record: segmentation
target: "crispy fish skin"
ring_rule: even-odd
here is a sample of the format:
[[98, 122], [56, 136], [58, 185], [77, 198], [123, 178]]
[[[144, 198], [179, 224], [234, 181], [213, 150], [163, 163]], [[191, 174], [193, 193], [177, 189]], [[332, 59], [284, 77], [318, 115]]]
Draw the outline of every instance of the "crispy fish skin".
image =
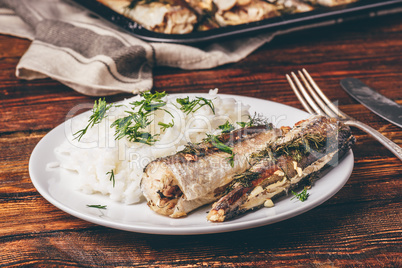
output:
[[298, 187], [300, 185], [312, 183], [312, 180], [318, 178], [321, 172], [330, 167], [331, 161], [335, 161], [346, 153], [355, 141], [348, 127], [335, 119], [321, 116], [314, 116], [309, 119], [297, 123], [294, 128], [282, 137], [277, 140], [267, 152], [265, 157], [258, 162], [243, 174], [239, 174], [230, 187], [229, 192], [212, 205], [213, 206], [207, 217], [208, 221], [219, 222], [225, 221], [251, 210], [255, 210], [264, 206], [272, 206], [271, 200], [288, 193], [288, 191]]
[[152, 162], [145, 167], [144, 174], [141, 183], [141, 189], [148, 202], [148, 206], [157, 213], [175, 218], [185, 216], [191, 211], [203, 205], [217, 200], [221, 195], [225, 186], [230, 183], [233, 178], [234, 174], [241, 173], [248, 169], [253, 163], [248, 160], [250, 155], [266, 148], [268, 144], [273, 143], [281, 133], [280, 129], [261, 127], [249, 127], [233, 131], [230, 133], [221, 135], [219, 139], [222, 143], [232, 147], [233, 155], [233, 162], [228, 160], [232, 155], [226, 152], [220, 150], [210, 142], [205, 142], [198, 145], [193, 145], [174, 155], [158, 159]]

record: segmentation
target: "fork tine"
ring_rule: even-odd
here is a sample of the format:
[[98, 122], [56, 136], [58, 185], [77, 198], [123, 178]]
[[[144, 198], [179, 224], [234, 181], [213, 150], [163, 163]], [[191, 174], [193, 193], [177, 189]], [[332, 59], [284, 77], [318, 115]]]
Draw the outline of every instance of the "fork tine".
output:
[[298, 71], [299, 75], [303, 82], [305, 86], [318, 105], [325, 113], [327, 115], [331, 117], [335, 117], [338, 115], [332, 111], [321, 99], [314, 90], [306, 79], [302, 72], [300, 71]]
[[348, 117], [348, 116], [339, 110], [326, 96], [321, 90], [310, 75], [304, 68], [302, 70], [307, 79], [321, 98], [334, 113], [338, 116], [344, 119], [347, 119]]
[[286, 79], [287, 77], [288, 82], [290, 85], [295, 94], [303, 106], [310, 114], [314, 114], [315, 112], [305, 100], [297, 89], [291, 78], [287, 73], [286, 75]]
[[[325, 115], [325, 114], [314, 101], [307, 92], [300, 81], [297, 77], [293, 71], [291, 74], [293, 78], [293, 79], [296, 83], [298, 88], [308, 104], [314, 111], [315, 112], [311, 112], [313, 111], [306, 109], [311, 113], [317, 113], [315, 114]], [[293, 89], [294, 91], [296, 90], [294, 89]]]

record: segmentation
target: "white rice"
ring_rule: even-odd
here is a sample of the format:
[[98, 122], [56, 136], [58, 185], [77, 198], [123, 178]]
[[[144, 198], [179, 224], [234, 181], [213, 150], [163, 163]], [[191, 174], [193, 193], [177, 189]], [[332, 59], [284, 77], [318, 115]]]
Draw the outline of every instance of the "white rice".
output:
[[[177, 108], [176, 97], [166, 96], [167, 104], [165, 108], [174, 116], [174, 126], [162, 132], [157, 122], [168, 124], [172, 122], [172, 116], [167, 112], [160, 110], [156, 111], [151, 125], [148, 131], [152, 134], [159, 134], [158, 139], [152, 146], [141, 143], [133, 143], [124, 138], [115, 141], [115, 129], [109, 127], [114, 120], [128, 115], [125, 111], [130, 109], [129, 103], [142, 98], [138, 96], [123, 101], [121, 107], [114, 107], [109, 110], [105, 119], [100, 123], [89, 129], [79, 142], [72, 134], [84, 128], [88, 123], [89, 115], [74, 117], [66, 126], [66, 141], [55, 149], [61, 168], [75, 172], [78, 176], [77, 189], [87, 194], [100, 194], [108, 196], [115, 201], [131, 204], [141, 201], [140, 183], [144, 167], [151, 161], [157, 158], [174, 154], [183, 149], [188, 142], [197, 143], [206, 137], [207, 133], [218, 134], [217, 127], [228, 121], [234, 125], [240, 121], [247, 121], [249, 116], [249, 107], [237, 102], [232, 98], [220, 98], [216, 89], [210, 91], [207, 99], [211, 99], [215, 108], [215, 115], [207, 104], [195, 112], [187, 115]], [[114, 185], [109, 174], [113, 169], [114, 175]]]

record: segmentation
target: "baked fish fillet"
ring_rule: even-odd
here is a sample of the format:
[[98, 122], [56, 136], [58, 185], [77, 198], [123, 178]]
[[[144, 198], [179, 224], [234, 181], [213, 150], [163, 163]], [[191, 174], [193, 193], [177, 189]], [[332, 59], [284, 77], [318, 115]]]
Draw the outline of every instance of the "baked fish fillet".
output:
[[217, 200], [223, 194], [223, 188], [229, 184], [236, 174], [246, 171], [253, 163], [249, 158], [249, 156], [262, 150], [275, 141], [281, 133], [281, 129], [276, 129], [271, 126], [248, 127], [233, 131], [229, 133], [223, 134], [217, 138], [220, 145], [230, 146], [232, 149], [232, 154], [222, 150], [216, 142], [206, 141], [196, 145], [189, 145], [182, 151], [174, 155], [154, 160], [145, 167], [141, 183], [141, 189], [148, 202], [148, 206], [157, 213], [175, 218], [185, 216], [191, 211], [203, 205]]
[[131, 1], [133, 0], [97, 0], [101, 3], [107, 6], [117, 12], [127, 17], [140, 24], [145, 28], [152, 31], [168, 34], [183, 34], [192, 32], [197, 21], [197, 15], [185, 5], [183, 5], [183, 1], [179, 0], [162, 0], [158, 1], [154, 0], [149, 1], [145, 0]]
[[305, 2], [309, 2], [313, 4], [317, 4], [322, 6], [331, 7], [342, 5], [350, 4], [354, 2], [356, 2], [359, 0], [304, 0]]
[[318, 178], [320, 173], [332, 165], [349, 150], [355, 139], [351, 134], [349, 127], [335, 119], [321, 116], [315, 116], [303, 121], [299, 122], [282, 137], [273, 143], [271, 147], [251, 156], [255, 163], [247, 172], [237, 174], [226, 190], [224, 196], [214, 203], [207, 217], [208, 221], [217, 222], [225, 221], [243, 213], [266, 206], [273, 206], [272, 200], [303, 184], [310, 184], [313, 180]]

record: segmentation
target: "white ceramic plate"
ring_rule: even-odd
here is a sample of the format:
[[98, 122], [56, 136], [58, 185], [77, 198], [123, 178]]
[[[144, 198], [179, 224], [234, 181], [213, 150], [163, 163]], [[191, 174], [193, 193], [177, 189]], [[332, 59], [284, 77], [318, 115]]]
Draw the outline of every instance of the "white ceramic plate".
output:
[[[339, 191], [347, 181], [353, 169], [354, 159], [351, 149], [338, 165], [317, 181], [309, 191], [309, 196], [306, 202], [301, 202], [295, 199], [291, 200], [292, 196], [283, 197], [275, 202], [275, 206], [271, 208], [264, 208], [227, 222], [221, 223], [211, 223], [206, 220], [206, 216], [211, 206], [205, 206], [193, 212], [189, 216], [179, 219], [173, 219], [156, 214], [148, 208], [145, 202], [134, 205], [126, 205], [115, 202], [104, 196], [98, 195], [87, 195], [73, 189], [71, 185], [61, 169], [49, 169], [47, 163], [58, 162], [53, 150], [65, 140], [65, 122], [49, 132], [37, 145], [32, 153], [29, 164], [29, 170], [32, 182], [40, 194], [51, 203], [60, 209], [74, 216], [93, 223], [117, 229], [136, 232], [158, 234], [178, 235], [201, 234], [225, 232], [252, 228], [274, 223], [299, 215], [323, 203]], [[263, 114], [278, 126], [287, 125], [291, 126], [299, 120], [307, 118], [308, 114], [300, 110], [281, 104], [269, 101], [248, 97], [218, 94], [222, 98], [230, 97], [252, 106], [251, 111]], [[87, 204], [107, 205], [107, 209], [89, 208]], [[204, 94], [197, 94], [197, 96], [204, 96]], [[75, 175], [71, 173], [67, 177]], [[191, 96], [195, 94], [185, 94]]]

